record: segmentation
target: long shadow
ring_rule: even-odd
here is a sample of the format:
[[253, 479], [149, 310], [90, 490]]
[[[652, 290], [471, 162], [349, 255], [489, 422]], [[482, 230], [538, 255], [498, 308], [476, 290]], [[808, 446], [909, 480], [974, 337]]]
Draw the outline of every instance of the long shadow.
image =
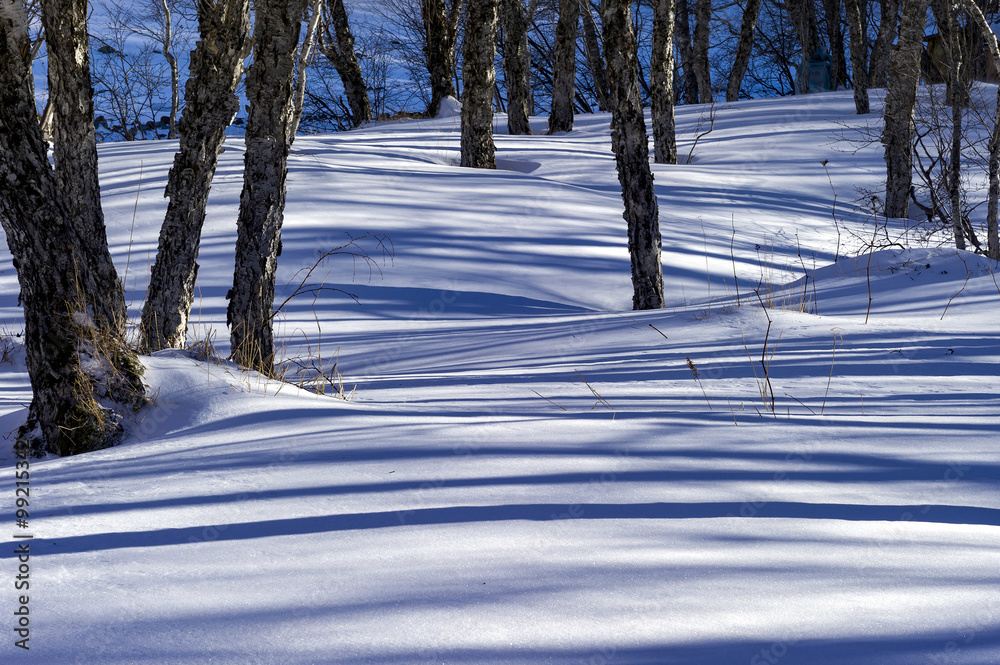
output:
[[[228, 541], [410, 526], [479, 523], [519, 520], [534, 521], [562, 521], [568, 510], [568, 504], [508, 504], [485, 506], [457, 506], [294, 518], [144, 531], [102, 533], [34, 541], [31, 551], [35, 556], [146, 547], [179, 545], [206, 541]], [[573, 520], [590, 520], [750, 518], [772, 518], [890, 522], [899, 521], [963, 525], [1000, 526], [1000, 509], [977, 507], [940, 505], [926, 506], [842, 504], [819, 504], [795, 502], [767, 502], [748, 513], [743, 502], [706, 502], [699, 503], [573, 504]], [[14, 559], [13, 547], [1, 557]]]

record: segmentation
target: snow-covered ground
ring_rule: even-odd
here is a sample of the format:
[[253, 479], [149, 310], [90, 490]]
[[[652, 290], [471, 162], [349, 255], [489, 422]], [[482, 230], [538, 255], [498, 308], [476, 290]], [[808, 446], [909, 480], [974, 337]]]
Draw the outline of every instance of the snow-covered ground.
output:
[[[497, 137], [499, 171], [458, 169], [458, 119], [381, 124], [346, 134], [297, 138], [291, 160], [278, 301], [292, 293], [322, 253], [363, 234], [386, 234], [391, 257], [370, 236], [358, 239], [376, 266], [338, 254], [320, 262], [305, 283], [340, 288], [301, 295], [284, 306], [277, 327], [289, 364], [337, 361], [350, 401], [315, 394], [170, 351], [145, 359], [155, 404], [139, 415], [129, 441], [105, 452], [31, 463], [31, 652], [15, 649], [14, 462], [9, 441], [3, 444], [2, 504], [3, 663], [66, 664], [335, 663], [801, 665], [1000, 664], [1000, 332], [1000, 266], [946, 247], [890, 247], [882, 241], [917, 237], [894, 220], [885, 230], [852, 204], [884, 177], [878, 148], [849, 152], [840, 123], [857, 124], [849, 92], [716, 106], [715, 129], [698, 142], [692, 164], [654, 167], [660, 204], [667, 308], [633, 313], [626, 236], [606, 116], [581, 116], [568, 136]], [[103, 145], [101, 166], [112, 249], [138, 312], [165, 205], [162, 193], [174, 143]], [[226, 355], [225, 294], [231, 283], [242, 146], [232, 141], [218, 171], [202, 246], [193, 338], [210, 336]], [[8, 433], [22, 421], [30, 394], [22, 364], [0, 370], [0, 429]], [[9, 331], [21, 328], [15, 275], [6, 251], [0, 263], [0, 318]], [[679, 107], [680, 153], [687, 156], [707, 107]]]

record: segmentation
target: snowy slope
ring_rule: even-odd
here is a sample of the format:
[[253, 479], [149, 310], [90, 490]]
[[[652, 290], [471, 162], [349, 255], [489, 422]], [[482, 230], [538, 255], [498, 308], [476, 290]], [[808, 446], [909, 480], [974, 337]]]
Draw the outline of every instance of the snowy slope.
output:
[[[292, 293], [322, 253], [362, 234], [387, 234], [394, 254], [385, 256], [371, 237], [358, 239], [376, 265], [334, 255], [313, 270], [306, 283], [344, 289], [297, 297], [284, 307], [278, 327], [287, 360], [336, 359], [351, 400], [321, 396], [172, 351], [145, 359], [155, 404], [137, 417], [130, 440], [109, 451], [32, 463], [31, 652], [14, 649], [10, 630], [1, 648], [3, 663], [450, 663], [891, 664], [1000, 662], [1000, 435], [998, 265], [946, 247], [863, 247], [877, 228], [852, 202], [882, 179], [880, 151], [845, 152], [840, 123], [857, 123], [849, 93], [719, 105], [714, 131], [700, 139], [691, 164], [654, 167], [661, 210], [668, 307], [655, 312], [632, 313], [625, 231], [605, 116], [583, 116], [568, 136], [497, 137], [499, 171], [458, 169], [458, 119], [382, 124], [347, 134], [297, 138], [292, 156], [278, 300]], [[138, 310], [165, 205], [162, 195], [172, 144], [102, 145], [102, 178], [113, 252]], [[232, 142], [223, 156], [203, 241], [195, 333], [226, 351], [224, 295], [231, 282], [242, 147]], [[5, 432], [18, 426], [30, 395], [22, 365], [0, 371], [0, 418]], [[0, 319], [13, 332], [21, 325], [10, 257], [0, 262]], [[686, 156], [708, 108], [678, 108], [680, 153]], [[7, 442], [1, 521], [13, 534], [13, 459]], [[13, 579], [16, 563], [7, 542], [0, 574]], [[894, 222], [885, 235], [914, 238]]]

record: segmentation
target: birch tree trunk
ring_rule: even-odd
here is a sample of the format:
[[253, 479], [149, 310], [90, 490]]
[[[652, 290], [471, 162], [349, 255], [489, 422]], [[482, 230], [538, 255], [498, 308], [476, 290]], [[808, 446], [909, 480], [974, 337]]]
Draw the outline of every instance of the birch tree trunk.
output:
[[463, 0], [451, 0], [450, 6], [446, 4], [446, 0], [421, 0], [421, 7], [425, 36], [425, 53], [431, 86], [431, 100], [426, 111], [430, 117], [436, 117], [440, 108], [441, 100], [448, 96], [456, 97], [456, 90], [454, 81], [455, 69], [455, 51], [457, 40], [457, 31]]
[[174, 139], [178, 138], [177, 127], [177, 118], [179, 110], [179, 70], [177, 61], [171, 49], [171, 45], [173, 41], [172, 20], [172, 12], [166, 0], [160, 0], [160, 7], [164, 17], [162, 47], [161, 52], [168, 64], [171, 84], [171, 102], [168, 126], [168, 139]]
[[529, 119], [532, 112], [530, 83], [531, 67], [531, 54], [528, 41], [528, 26], [522, 0], [501, 0], [503, 17], [503, 30], [505, 47], [504, 62], [505, 77], [508, 94], [508, 132], [512, 135], [531, 135]]
[[674, 1], [670, 0], [654, 0], [652, 47], [650, 66], [651, 94], [651, 109], [654, 143], [654, 159], [655, 163], [677, 164], [677, 153], [674, 118], [673, 79], [674, 60], [673, 53]]
[[343, 85], [351, 115], [352, 126], [357, 127], [372, 119], [371, 105], [365, 80], [355, 52], [353, 35], [349, 26], [348, 16], [343, 0], [327, 0], [324, 4], [323, 30], [320, 35], [320, 49], [336, 69]]
[[878, 88], [886, 87], [888, 73], [890, 49], [898, 33], [900, 4], [901, 0], [881, 0], [880, 6], [881, 12], [880, 21], [877, 35], [872, 47], [869, 68], [869, 85]]
[[580, 0], [580, 8], [584, 33], [584, 42], [586, 58], [593, 78], [599, 111], [606, 112], [610, 110], [609, 94], [609, 84], [602, 54], [597, 25], [593, 15], [593, 10], [590, 0]]
[[912, 148], [914, 136], [914, 110], [920, 72], [920, 61], [927, 10], [927, 0], [903, 0], [901, 20], [897, 44], [893, 47], [890, 58], [882, 140], [887, 171], [885, 202], [885, 213], [887, 217], [904, 218], [908, 216], [910, 190], [912, 183]]
[[867, 48], [867, 31], [863, 21], [859, 0], [845, 0], [845, 7], [850, 37], [850, 49], [852, 65], [852, 87], [857, 115], [864, 115], [870, 113], [870, 103], [868, 89], [868, 72], [866, 60]]
[[639, 94], [637, 53], [632, 24], [630, 0], [602, 0], [603, 37], [612, 98], [612, 141], [625, 210], [623, 215], [628, 227], [628, 243], [632, 266], [633, 306], [635, 310], [661, 308], [664, 304], [661, 262], [661, 237], [659, 227], [658, 208], [648, 156], [648, 142]]
[[235, 93], [240, 78], [249, 28], [249, 0], [220, 0], [216, 3], [199, 3], [198, 12], [200, 39], [191, 55], [190, 75], [185, 88], [185, 110], [179, 124], [180, 140], [164, 195], [170, 200], [160, 233], [158, 249], [140, 321], [140, 348], [148, 354], [162, 348], [184, 348], [198, 267], [197, 259], [207, 202], [227, 128], [239, 110], [239, 99]]
[[699, 92], [698, 79], [695, 71], [694, 58], [689, 16], [689, 9], [687, 0], [675, 0], [676, 11], [675, 32], [675, 38], [677, 42], [679, 51], [683, 76], [684, 101], [688, 104], [699, 104]]
[[548, 133], [569, 132], [573, 129], [576, 68], [576, 41], [580, 7], [579, 0], [559, 0], [559, 14], [556, 30], [553, 58], [552, 106], [550, 114]]
[[696, 74], [699, 92], [700, 103], [708, 103], [712, 101], [713, 95], [711, 83], [709, 56], [710, 24], [712, 13], [712, 0], [696, 0], [695, 10], [696, 16], [693, 45], [694, 70]]
[[123, 335], [126, 318], [124, 293], [108, 248], [98, 177], [98, 159], [95, 132], [87, 28], [86, 24], [87, 0], [43, 0], [42, 15], [48, 54], [48, 79], [51, 103], [55, 177], [84, 246], [97, 288], [92, 294], [97, 326], [117, 337]]
[[[51, 169], [39, 124], [31, 82], [30, 45], [23, 6], [19, 0], [0, 0], [0, 218], [17, 273], [25, 320], [26, 363], [33, 393], [27, 421], [17, 432], [15, 450], [20, 457], [50, 453], [68, 455], [105, 448], [117, 443], [123, 436], [121, 406], [137, 408], [144, 403], [140, 366], [113, 330], [101, 329], [90, 315], [101, 284], [90, 268], [90, 255], [79, 219], [64, 201], [63, 184]], [[73, 22], [65, 34], [86, 35], [85, 14], [75, 12], [62, 20]], [[59, 107], [77, 102], [58, 99], [64, 88], [60, 86], [51, 91]]]
[[949, 2], [944, 9], [945, 17], [939, 17], [939, 21], [944, 20], [948, 26], [949, 63], [948, 98], [952, 112], [952, 127], [948, 185], [953, 231], [956, 248], [960, 250], [966, 249], [966, 242], [961, 205], [961, 151], [963, 135], [963, 102], [966, 96], [962, 94], [961, 70], [962, 66], [962, 55], [955, 5]]
[[324, 0], [308, 0], [308, 18], [307, 27], [296, 56], [296, 71], [291, 113], [287, 130], [289, 144], [293, 141], [302, 117], [307, 76], [307, 67], [311, 59], [317, 31], [321, 19]]
[[726, 102], [738, 102], [740, 89], [750, 61], [758, 17], [760, 12], [761, 0], [748, 0], [742, 17], [740, 33], [733, 65], [728, 82], [726, 96]]
[[229, 293], [227, 323], [231, 330], [232, 359], [239, 364], [271, 376], [274, 368], [273, 317], [274, 283], [278, 257], [281, 251], [281, 230], [285, 201], [288, 155], [291, 143], [285, 130], [292, 107], [295, 51], [298, 43], [304, 0], [255, 0], [253, 63], [247, 72], [246, 94], [250, 104], [245, 133], [246, 149], [243, 187], [237, 224], [236, 256], [233, 287]]
[[498, 25], [498, 0], [469, 0], [465, 31], [463, 57], [463, 78], [464, 82], [461, 117], [461, 167], [496, 169], [495, 148], [492, 134], [495, 75], [496, 38]]

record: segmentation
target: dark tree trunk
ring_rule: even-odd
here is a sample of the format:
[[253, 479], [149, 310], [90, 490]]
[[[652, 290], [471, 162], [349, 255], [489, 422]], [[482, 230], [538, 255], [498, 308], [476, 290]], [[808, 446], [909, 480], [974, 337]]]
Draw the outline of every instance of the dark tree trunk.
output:
[[320, 41], [320, 49], [336, 69], [344, 87], [346, 97], [351, 113], [352, 126], [357, 127], [372, 119], [371, 104], [363, 74], [356, 55], [353, 36], [349, 26], [348, 17], [343, 0], [327, 0], [324, 4], [324, 23]]
[[787, 5], [801, 49], [801, 63], [797, 71], [795, 85], [795, 94], [806, 94], [808, 90], [808, 61], [816, 51], [820, 45], [817, 31], [815, 15], [815, 8], [812, 0], [788, 0]]
[[580, 0], [580, 8], [584, 33], [584, 42], [586, 58], [593, 78], [595, 91], [599, 111], [606, 112], [610, 110], [609, 93], [609, 84], [602, 54], [598, 30], [593, 14], [593, 10], [589, 0]]
[[651, 109], [654, 143], [654, 159], [656, 163], [676, 164], [677, 160], [674, 115], [673, 67], [674, 63], [673, 52], [674, 0], [654, 0], [654, 18], [650, 69], [651, 91]]
[[291, 144], [285, 130], [291, 109], [295, 52], [298, 41], [303, 7], [302, 0], [255, 0], [253, 63], [247, 72], [246, 93], [250, 104], [245, 133], [246, 149], [243, 187], [237, 224], [236, 258], [233, 287], [229, 294], [227, 322], [231, 329], [232, 359], [239, 364], [272, 376], [274, 359], [273, 326], [274, 279], [281, 248], [281, 230], [285, 200], [288, 155]]
[[878, 88], [886, 87], [888, 73], [890, 50], [892, 44], [896, 39], [899, 23], [900, 0], [881, 0], [880, 6], [881, 10], [880, 21], [877, 35], [872, 47], [869, 68], [869, 85]]
[[86, 25], [87, 0], [43, 0], [42, 17], [45, 30], [48, 55], [48, 78], [51, 103], [55, 177], [84, 246], [97, 287], [92, 296], [97, 325], [117, 337], [123, 334], [126, 321], [124, 293], [109, 251], [98, 183], [97, 153]]
[[448, 96], [456, 97], [455, 79], [455, 51], [457, 40], [457, 31], [463, 0], [451, 0], [451, 4], [447, 5], [447, 0], [421, 0], [421, 8], [426, 42], [424, 48], [431, 85], [431, 100], [427, 109], [428, 116], [435, 117], [439, 112], [441, 100]]
[[827, 37], [829, 45], [829, 54], [831, 58], [830, 75], [831, 90], [838, 90], [842, 85], [846, 85], [847, 77], [846, 56], [844, 46], [845, 41], [841, 19], [841, 0], [823, 0], [823, 6], [826, 19]]
[[[88, 312], [99, 310], [95, 305], [101, 283], [90, 268], [91, 252], [80, 218], [63, 200], [65, 180], [59, 180], [50, 168], [30, 82], [30, 46], [23, 7], [18, 1], [0, 1], [0, 217], [17, 272], [24, 311], [26, 363], [34, 395], [26, 423], [18, 431], [15, 450], [19, 456], [38, 455], [47, 452], [69, 455], [113, 446], [124, 434], [120, 409], [124, 404], [137, 409], [144, 401], [140, 365], [112, 329], [101, 329]], [[64, 19], [75, 23], [67, 32], [77, 36], [86, 34], [85, 15], [76, 13]], [[81, 100], [69, 101], [53, 97], [61, 108], [72, 107]], [[64, 94], [65, 83], [53, 88], [52, 95]]]
[[553, 71], [552, 106], [549, 121], [548, 133], [569, 132], [573, 129], [576, 68], [576, 42], [580, 8], [579, 0], [559, 0], [559, 12], [553, 54]]
[[244, 51], [249, 30], [248, 0], [220, 0], [219, 4], [203, 3], [199, 5], [199, 24], [200, 38], [191, 56], [190, 75], [185, 88], [185, 110], [179, 125], [180, 136], [179, 149], [169, 174], [165, 195], [169, 200], [167, 211], [159, 236], [159, 244], [140, 324], [140, 348], [147, 352], [184, 346], [198, 267], [196, 263], [209, 193], [227, 128], [239, 109], [239, 98], [234, 94], [242, 73]]
[[648, 141], [639, 93], [636, 43], [632, 26], [630, 0], [602, 0], [603, 33], [612, 100], [612, 140], [625, 210], [623, 216], [627, 223], [632, 272], [634, 310], [663, 308], [664, 302], [660, 257], [661, 247], [657, 202], [648, 158]]
[[532, 112], [530, 83], [531, 67], [531, 53], [528, 42], [528, 26], [522, 0], [502, 0], [504, 45], [504, 68], [508, 99], [507, 111], [508, 117], [508, 130], [510, 135], [526, 135], [531, 134], [529, 119]]
[[495, 72], [496, 39], [498, 23], [498, 0], [469, 0], [464, 42], [463, 61], [463, 79], [464, 83], [461, 118], [461, 167], [496, 169], [495, 150], [492, 131]]
[[690, 27], [689, 10], [687, 0], [675, 0], [676, 9], [675, 36], [678, 45], [683, 75], [683, 81], [684, 99], [687, 104], [699, 104], [699, 89], [697, 76], [695, 72], [694, 57], [694, 51]]
[[850, 34], [850, 48], [853, 78], [852, 85], [856, 111], [858, 115], [864, 115], [870, 113], [870, 103], [868, 89], [868, 72], [866, 60], [867, 48], [867, 31], [861, 11], [859, 0], [845, 0], [846, 15]]
[[760, 12], [761, 0], [748, 0], [742, 18], [740, 34], [733, 66], [727, 86], [726, 102], [734, 102], [738, 100], [740, 89], [750, 61], [758, 17]]
[[927, 10], [927, 0], [903, 0], [903, 11], [897, 44], [893, 47], [889, 63], [888, 87], [886, 96], [882, 140], [887, 171], [885, 202], [885, 213], [886, 217], [903, 218], [908, 216], [910, 190], [912, 183], [912, 148], [914, 136], [914, 111], [920, 71], [920, 61]]
[[710, 103], [714, 96], [712, 90], [710, 74], [709, 52], [710, 44], [710, 23], [712, 15], [712, 0], [696, 0], [695, 10], [696, 20], [693, 36], [693, 58], [699, 93], [701, 103]]
[[948, 47], [948, 69], [947, 96], [952, 112], [951, 148], [949, 158], [948, 190], [952, 225], [956, 248], [960, 250], [966, 249], [966, 242], [961, 205], [961, 170], [963, 118], [964, 102], [966, 97], [963, 93], [961, 76], [963, 55], [961, 46], [955, 5], [951, 3], [935, 3], [935, 11], [939, 25], [947, 25], [946, 36]]

